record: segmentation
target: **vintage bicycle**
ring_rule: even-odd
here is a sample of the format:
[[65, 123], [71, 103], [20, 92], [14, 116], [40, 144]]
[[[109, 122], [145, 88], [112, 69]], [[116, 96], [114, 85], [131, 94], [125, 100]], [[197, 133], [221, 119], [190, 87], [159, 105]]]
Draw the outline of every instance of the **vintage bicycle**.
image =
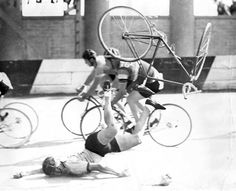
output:
[[[90, 96], [83, 101], [80, 100], [79, 95], [68, 100], [63, 106], [61, 112], [61, 120], [64, 127], [71, 133], [75, 135], [80, 137], [84, 137], [95, 131], [100, 128], [100, 123], [102, 119], [102, 112], [101, 107], [103, 104], [101, 99], [102, 95], [100, 92], [95, 92], [98, 93], [94, 96]], [[87, 112], [91, 110], [91, 108], [98, 108], [93, 110], [95, 114], [94, 117], [90, 122], [94, 122], [95, 126], [88, 125], [86, 129], [82, 133], [80, 128], [81, 124], [81, 120], [84, 119], [84, 114], [85, 116]], [[90, 114], [92, 113], [91, 111]]]
[[[188, 77], [189, 81], [185, 83], [181, 83], [176, 81], [166, 79], [158, 80], [166, 83], [170, 83], [182, 86], [184, 95], [185, 97], [190, 94], [199, 92], [194, 84], [198, 79], [201, 73], [208, 51], [210, 40], [212, 27], [211, 23], [207, 23], [207, 24], [202, 34], [199, 45], [197, 49], [195, 65], [193, 65], [191, 71], [188, 71], [181, 62], [181, 58], [177, 55], [176, 55], [174, 50], [172, 50], [172, 46], [167, 44], [167, 38], [166, 34], [158, 29], [155, 24], [150, 22], [145, 16], [135, 9], [130, 7], [124, 6], [118, 6], [109, 9], [102, 15], [99, 21], [98, 28], [98, 36], [101, 43], [105, 50], [106, 50], [114, 57], [122, 61], [131, 62], [135, 61], [139, 62], [140, 59], [144, 58], [152, 47], [154, 47], [150, 68], [153, 66], [156, 55], [159, 48], [166, 48], [168, 52], [172, 55], [176, 62], [183, 70]], [[110, 49], [110, 47], [117, 48], [120, 52], [120, 56], [115, 55]], [[108, 22], [110, 30], [107, 30]], [[147, 78], [151, 78], [148, 74], [147, 72]]]
[[[149, 115], [146, 126], [145, 130], [145, 134], [150, 136], [155, 142], [163, 146], [170, 147], [178, 146], [187, 140], [191, 133], [192, 129], [192, 120], [188, 112], [184, 108], [179, 105], [171, 103], [166, 103], [162, 104], [167, 110], [163, 110], [159, 109], [155, 110]], [[104, 118], [103, 105], [101, 104], [89, 108], [81, 117], [80, 124], [80, 133], [86, 141], [87, 136], [92, 133], [104, 127]], [[134, 119], [130, 111], [127, 103], [125, 103], [122, 108], [122, 105], [114, 105], [112, 108], [114, 112], [113, 114], [115, 121], [116, 126], [120, 127], [121, 131], [125, 132], [131, 127], [135, 125]]]
[[[166, 48], [176, 61], [176, 62], [182, 69], [188, 77], [188, 81], [184, 83], [166, 79], [160, 80], [149, 76], [147, 71], [146, 79], [144, 81], [143, 85], [145, 85], [147, 79], [157, 80], [182, 86], [182, 93], [186, 99], [188, 95], [201, 92], [195, 85], [195, 83], [198, 79], [201, 73], [208, 52], [211, 35], [212, 27], [211, 23], [208, 22], [202, 34], [197, 50], [195, 63], [190, 71], [186, 69], [181, 61], [181, 59], [167, 42], [167, 35], [156, 28], [156, 25], [150, 22], [145, 16], [135, 9], [127, 6], [119, 6], [108, 9], [101, 17], [98, 26], [98, 37], [104, 49], [110, 53], [113, 57], [118, 59], [127, 63], [135, 61], [139, 63], [140, 59], [144, 58], [152, 47], [154, 48], [149, 70], [153, 66], [156, 55], [159, 48]], [[192, 121], [190, 116], [186, 110], [180, 106], [170, 103], [166, 104], [162, 104], [167, 108], [163, 111], [155, 110], [150, 116], [148, 120], [147, 130], [153, 139], [158, 143], [164, 146], [176, 146], [185, 142], [190, 135], [192, 128]], [[120, 52], [120, 56], [116, 55], [111, 51], [110, 47], [117, 48]], [[106, 27], [109, 23], [110, 30]]]
[[[171, 47], [167, 43], [167, 38], [165, 34], [161, 32], [145, 17], [138, 11], [130, 7], [122, 6], [118, 6], [110, 9], [105, 12], [100, 19], [98, 27], [98, 36], [103, 47], [113, 56], [119, 60], [129, 62], [138, 61], [146, 55], [152, 46], [155, 48], [150, 65], [150, 68], [153, 64], [159, 47], [166, 47], [176, 60], [178, 64], [185, 72], [189, 78], [189, 82], [183, 83], [165, 79], [159, 81], [176, 84], [182, 86], [182, 92], [185, 99], [190, 94], [201, 92], [194, 84], [201, 74], [205, 60], [208, 51], [211, 33], [211, 25], [209, 22], [206, 26], [201, 37], [196, 56], [196, 61], [190, 72], [186, 69], [181, 62], [181, 58], [175, 54]], [[146, 130], [146, 134], [149, 134], [154, 141], [161, 145], [169, 147], [178, 146], [187, 140], [191, 133], [192, 129], [192, 121], [190, 116], [184, 108], [176, 104], [170, 103], [166, 103], [162, 105], [167, 108], [164, 111], [154, 110], [149, 117]], [[94, 97], [88, 99], [83, 108], [82, 113], [74, 112], [75, 117], [77, 121], [72, 123], [75, 127], [76, 131], [72, 131], [73, 134], [82, 135], [84, 139], [91, 133], [98, 130], [103, 127], [103, 119], [102, 104], [94, 100]], [[116, 123], [121, 125], [124, 131], [126, 128], [125, 123], [132, 121], [126, 111], [114, 106]], [[114, 31], [115, 32], [107, 31], [106, 25], [112, 19], [114, 19], [115, 24], [110, 27], [116, 27]], [[118, 57], [111, 52], [110, 51], [109, 47], [114, 47], [120, 50], [121, 56]], [[66, 105], [75, 101], [79, 104], [74, 108], [77, 112], [79, 107], [81, 109], [80, 103], [78, 98], [72, 98]], [[64, 106], [62, 112], [62, 120], [63, 122], [64, 111], [66, 106]], [[134, 24], [139, 19], [139, 24]], [[67, 111], [71, 114], [71, 109]], [[148, 73], [146, 79], [149, 78]], [[114, 39], [116, 40], [110, 40], [110, 38]], [[71, 122], [74, 120], [68, 120]], [[80, 125], [80, 131], [78, 128]], [[114, 43], [119, 42], [119, 44]]]
[[[35, 110], [29, 105], [25, 103], [21, 102], [12, 102], [8, 103], [3, 106], [3, 96], [0, 91], [1, 96], [0, 101], [0, 146], [4, 148], [17, 148], [22, 146], [28, 142], [29, 142], [30, 138], [35, 131], [37, 130], [39, 122], [39, 119], [37, 114]], [[5, 86], [5, 84], [2, 85]]]

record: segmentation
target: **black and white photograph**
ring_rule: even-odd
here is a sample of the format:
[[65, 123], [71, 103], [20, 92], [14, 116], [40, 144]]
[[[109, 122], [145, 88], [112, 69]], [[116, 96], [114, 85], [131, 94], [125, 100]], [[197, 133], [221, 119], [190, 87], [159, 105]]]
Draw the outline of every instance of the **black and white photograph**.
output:
[[0, 191], [7, 191], [144, 191], [236, 191], [236, 32], [236, 0], [0, 0]]

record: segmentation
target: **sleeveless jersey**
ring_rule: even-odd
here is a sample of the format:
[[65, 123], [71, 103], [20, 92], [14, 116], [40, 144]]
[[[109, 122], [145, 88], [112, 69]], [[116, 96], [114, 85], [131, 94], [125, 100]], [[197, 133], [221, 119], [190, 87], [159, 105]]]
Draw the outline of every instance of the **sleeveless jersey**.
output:
[[100, 55], [96, 57], [97, 67], [96, 65], [95, 71], [95, 75], [98, 76], [105, 74], [112, 75], [116, 75], [117, 71], [116, 73], [116, 68], [114, 68], [112, 64], [108, 63], [106, 63], [105, 57], [102, 55]]
[[[150, 64], [142, 60], [134, 62], [122, 62], [121, 60], [120, 65], [118, 71], [118, 79], [122, 81], [123, 80], [125, 80], [139, 84], [141, 84], [144, 80], [148, 71]], [[157, 70], [153, 67], [150, 68], [148, 75], [151, 77], [155, 77], [155, 74]], [[152, 80], [148, 80], [147, 83], [149, 83], [153, 82]]]

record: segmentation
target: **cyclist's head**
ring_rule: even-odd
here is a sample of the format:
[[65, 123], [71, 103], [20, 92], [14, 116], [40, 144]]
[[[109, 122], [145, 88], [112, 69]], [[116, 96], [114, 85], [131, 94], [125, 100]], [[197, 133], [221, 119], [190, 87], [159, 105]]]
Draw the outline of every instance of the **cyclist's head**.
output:
[[54, 157], [48, 157], [43, 161], [42, 168], [42, 169], [45, 174], [49, 176], [59, 176], [63, 174], [65, 174], [66, 170], [65, 166], [64, 166], [63, 162], [60, 161], [55, 159]]
[[90, 49], [87, 49], [83, 52], [82, 57], [82, 58], [86, 60], [91, 60], [89, 59], [94, 58], [95, 59], [97, 54], [94, 50]]
[[90, 49], [86, 49], [83, 53], [82, 58], [85, 59], [86, 64], [88, 64], [90, 66], [95, 66], [96, 62], [96, 58], [97, 54], [94, 50]]
[[105, 58], [110, 59], [116, 57], [120, 57], [120, 53], [118, 49], [114, 48], [109, 48], [109, 49], [104, 51], [104, 54]]

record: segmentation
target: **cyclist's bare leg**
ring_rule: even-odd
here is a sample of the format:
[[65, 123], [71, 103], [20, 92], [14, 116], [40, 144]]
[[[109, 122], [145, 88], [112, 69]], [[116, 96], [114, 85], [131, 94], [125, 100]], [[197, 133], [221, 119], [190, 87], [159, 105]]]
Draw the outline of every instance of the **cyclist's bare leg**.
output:
[[143, 108], [142, 104], [138, 101], [145, 98], [137, 91], [132, 91], [127, 98], [127, 101], [130, 107], [130, 109], [134, 117], [136, 122], [138, 122], [139, 118], [140, 109], [142, 112]]
[[103, 144], [104, 145], [108, 144], [116, 135], [118, 132], [118, 127], [115, 126], [113, 112], [111, 105], [111, 95], [107, 96], [106, 94], [104, 97], [105, 101], [104, 112], [104, 119], [107, 126], [106, 128], [101, 130], [98, 134], [98, 138], [99, 142]]
[[141, 144], [144, 133], [146, 121], [150, 113], [150, 110], [146, 107], [144, 107], [144, 109], [141, 115], [139, 120], [138, 120], [134, 129], [132, 133], [133, 134], [128, 133], [122, 134], [118, 134], [115, 136], [118, 144], [121, 150], [122, 151], [127, 150], [137, 145]]

